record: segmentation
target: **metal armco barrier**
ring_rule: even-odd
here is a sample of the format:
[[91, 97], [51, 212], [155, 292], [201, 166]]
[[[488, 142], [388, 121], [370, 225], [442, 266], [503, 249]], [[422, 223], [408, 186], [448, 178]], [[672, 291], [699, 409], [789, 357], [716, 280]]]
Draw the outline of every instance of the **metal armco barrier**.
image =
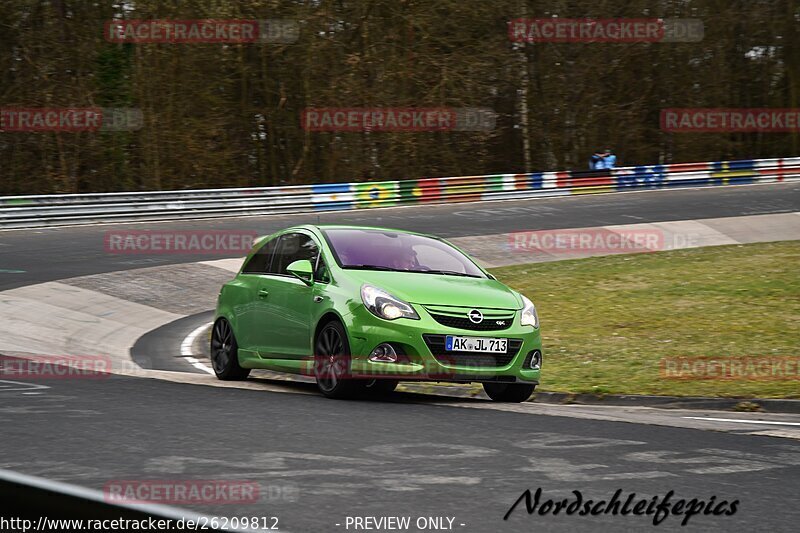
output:
[[787, 158], [633, 166], [599, 171], [572, 171], [435, 178], [398, 181], [338, 183], [277, 187], [213, 189], [174, 191], [14, 196], [0, 197], [0, 228], [20, 228], [118, 221], [153, 220], [290, 213], [325, 210], [343, 210], [425, 203], [468, 202], [485, 200], [516, 199], [680, 187], [719, 186], [800, 180], [800, 157]]

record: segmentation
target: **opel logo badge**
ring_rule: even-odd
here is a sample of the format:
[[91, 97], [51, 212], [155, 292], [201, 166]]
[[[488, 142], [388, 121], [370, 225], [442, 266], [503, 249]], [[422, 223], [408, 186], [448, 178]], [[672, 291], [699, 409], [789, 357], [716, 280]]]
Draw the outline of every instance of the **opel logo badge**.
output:
[[474, 310], [469, 311], [467, 315], [469, 319], [472, 323], [478, 324], [482, 322], [483, 321], [483, 317], [482, 313], [478, 310], [476, 309], [472, 309]]

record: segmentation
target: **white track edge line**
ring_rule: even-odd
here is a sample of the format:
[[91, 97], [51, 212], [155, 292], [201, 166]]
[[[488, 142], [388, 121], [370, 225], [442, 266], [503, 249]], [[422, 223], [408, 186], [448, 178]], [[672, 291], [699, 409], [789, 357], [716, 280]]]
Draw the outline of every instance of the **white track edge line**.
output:
[[188, 363], [196, 368], [209, 374], [214, 375], [214, 370], [197, 359], [193, 353], [192, 348], [197, 337], [207, 328], [213, 324], [211, 321], [198, 327], [186, 336], [182, 342], [180, 349], [182, 358]]
[[681, 417], [686, 419], [703, 420], [725, 422], [745, 423], [752, 424], [775, 425], [800, 426], [800, 423], [796, 422], [785, 422], [773, 421], [753, 420], [731, 419], [725, 418], [703, 417]]

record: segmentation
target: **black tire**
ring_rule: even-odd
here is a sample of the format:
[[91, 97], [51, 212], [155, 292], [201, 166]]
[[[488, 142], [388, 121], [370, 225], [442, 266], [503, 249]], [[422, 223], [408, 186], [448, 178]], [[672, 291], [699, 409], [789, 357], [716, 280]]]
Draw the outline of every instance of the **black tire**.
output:
[[250, 369], [242, 368], [239, 363], [238, 356], [238, 347], [233, 330], [229, 322], [225, 319], [221, 318], [213, 325], [212, 330], [210, 356], [213, 369], [218, 379], [228, 381], [243, 380], [247, 378], [250, 373]]
[[485, 382], [483, 386], [486, 393], [493, 401], [511, 403], [519, 403], [528, 400], [534, 392], [536, 386], [527, 384], [495, 383]]
[[329, 398], [340, 399], [352, 398], [363, 392], [366, 384], [364, 380], [358, 379], [353, 379], [350, 369], [350, 349], [345, 327], [339, 322], [334, 320], [325, 324], [317, 334], [314, 344], [314, 373], [318, 388], [323, 395]]
[[388, 395], [395, 391], [398, 384], [398, 380], [386, 379], [375, 379], [366, 383], [365, 392], [369, 394], [379, 396]]

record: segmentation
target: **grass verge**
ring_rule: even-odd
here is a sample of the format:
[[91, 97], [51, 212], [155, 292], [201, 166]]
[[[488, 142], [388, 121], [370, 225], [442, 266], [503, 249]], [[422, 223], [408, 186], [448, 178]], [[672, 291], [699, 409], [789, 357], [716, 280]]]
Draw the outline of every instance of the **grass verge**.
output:
[[[800, 398], [800, 376], [798, 348], [800, 343], [800, 241], [710, 247], [677, 251], [601, 257], [499, 268], [492, 271], [501, 281], [529, 296], [536, 304], [542, 325], [544, 361], [540, 390], [610, 394], [645, 394], [695, 396]], [[662, 370], [663, 359], [687, 373], [685, 358], [713, 358], [748, 357], [759, 358], [788, 357], [781, 378], [753, 379], [746, 369], [732, 379], [667, 378]]]

